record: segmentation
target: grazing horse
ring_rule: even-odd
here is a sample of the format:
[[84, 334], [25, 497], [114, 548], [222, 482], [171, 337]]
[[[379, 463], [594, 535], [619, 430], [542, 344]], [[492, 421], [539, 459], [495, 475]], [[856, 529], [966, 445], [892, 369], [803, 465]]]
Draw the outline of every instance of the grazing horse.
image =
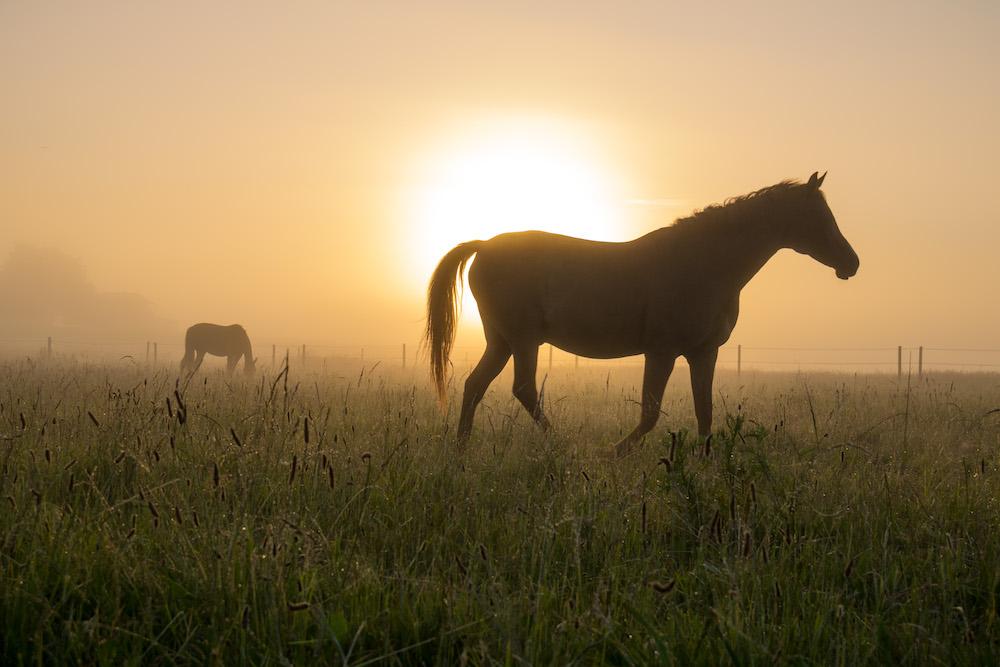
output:
[[688, 360], [699, 436], [711, 433], [713, 378], [719, 347], [727, 341], [737, 321], [740, 291], [779, 249], [790, 248], [834, 269], [838, 277], [846, 280], [858, 272], [859, 258], [840, 230], [820, 188], [825, 177], [816, 173], [805, 183], [785, 181], [708, 208], [634, 240], [619, 243], [599, 242], [535, 231], [501, 234], [489, 240], [462, 243], [443, 256], [429, 283], [426, 334], [433, 380], [442, 403], [445, 399], [446, 372], [458, 317], [457, 283], [473, 254], [477, 255], [467, 278], [479, 309], [486, 339], [486, 351], [466, 380], [457, 436], [461, 447], [470, 435], [474, 413], [486, 390], [513, 355], [514, 361], [513, 393], [541, 428], [549, 427], [535, 388], [538, 347], [545, 342], [577, 355], [596, 358], [615, 358], [641, 354], [645, 356], [640, 422], [615, 448], [617, 455], [626, 455], [657, 422], [664, 391], [678, 355]]
[[185, 355], [181, 362], [181, 370], [196, 371], [200, 366], [206, 353], [210, 355], [227, 357], [227, 372], [232, 373], [242, 356], [244, 360], [244, 372], [249, 375], [256, 370], [250, 340], [244, 328], [237, 324], [226, 326], [207, 323], [199, 323], [188, 328], [185, 337]]

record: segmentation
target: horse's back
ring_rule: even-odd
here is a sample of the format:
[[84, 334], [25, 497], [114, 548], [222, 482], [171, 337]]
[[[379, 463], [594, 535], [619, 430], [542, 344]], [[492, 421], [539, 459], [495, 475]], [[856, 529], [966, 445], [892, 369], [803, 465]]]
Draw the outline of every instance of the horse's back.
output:
[[477, 273], [507, 273], [509, 277], [520, 276], [527, 280], [534, 280], [541, 274], [552, 272], [564, 275], [577, 273], [587, 275], [597, 271], [619, 269], [635, 260], [628, 256], [633, 242], [620, 243], [597, 241], [537, 231], [502, 234], [484, 242], [479, 249], [473, 266], [478, 266]]
[[186, 344], [204, 352], [221, 356], [226, 356], [244, 348], [249, 339], [244, 328], [240, 324], [226, 325], [220, 325], [209, 323], [198, 323], [188, 328], [186, 335]]

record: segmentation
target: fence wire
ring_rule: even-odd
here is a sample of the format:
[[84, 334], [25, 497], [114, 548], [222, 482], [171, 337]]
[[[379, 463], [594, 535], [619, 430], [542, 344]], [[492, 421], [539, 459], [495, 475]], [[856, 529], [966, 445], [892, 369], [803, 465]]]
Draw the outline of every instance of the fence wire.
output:
[[[869, 347], [785, 347], [730, 344], [720, 348], [718, 366], [736, 370], [807, 368], [830, 370], [866, 369], [882, 372], [921, 373], [925, 370], [983, 370], [1000, 369], [1000, 348], [974, 347], [875, 346]], [[177, 363], [183, 355], [184, 343], [177, 341], [101, 341], [53, 338], [0, 338], [0, 355], [61, 358], [117, 357], [152, 363]], [[368, 363], [388, 363], [405, 367], [427, 363], [420, 343], [372, 344], [295, 343], [262, 341], [253, 344], [258, 364], [282, 365], [285, 359], [300, 364], [350, 360]], [[595, 368], [642, 365], [642, 355], [615, 359], [597, 359], [580, 357], [545, 344], [540, 348], [538, 366], [541, 371], [552, 367]], [[478, 362], [483, 346], [466, 345], [453, 348], [451, 360], [456, 367], [471, 366]]]

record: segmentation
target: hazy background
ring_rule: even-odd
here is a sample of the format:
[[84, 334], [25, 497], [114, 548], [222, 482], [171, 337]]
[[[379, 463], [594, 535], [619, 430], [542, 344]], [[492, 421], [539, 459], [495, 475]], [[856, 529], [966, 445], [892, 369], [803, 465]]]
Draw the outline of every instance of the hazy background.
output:
[[[847, 283], [807, 258], [783, 251], [744, 292], [743, 312], [733, 340], [749, 345], [887, 345], [996, 346], [1000, 334], [997, 169], [1000, 152], [1000, 3], [933, 3], [663, 3], [248, 3], [82, 3], [0, 2], [0, 336], [60, 335], [179, 338], [194, 321], [242, 322], [257, 338], [311, 343], [378, 344], [417, 340], [422, 323], [427, 260], [410, 257], [429, 232], [405, 205], [422, 181], [421, 165], [458, 131], [483, 119], [540, 118], [572, 128], [615, 180], [620, 196], [619, 239], [631, 238], [710, 203], [788, 178], [829, 170], [824, 190], [844, 232], [862, 258], [859, 275]], [[475, 343], [479, 330], [466, 328], [461, 340]]]

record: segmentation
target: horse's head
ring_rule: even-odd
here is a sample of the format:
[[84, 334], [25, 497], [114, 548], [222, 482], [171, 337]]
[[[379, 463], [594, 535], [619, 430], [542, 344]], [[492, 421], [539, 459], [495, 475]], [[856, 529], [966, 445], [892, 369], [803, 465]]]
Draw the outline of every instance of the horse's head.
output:
[[245, 361], [244, 371], [245, 375], [250, 376], [254, 375], [255, 371], [256, 358], [251, 359], [248, 355]]
[[797, 202], [795, 219], [789, 226], [787, 245], [793, 250], [808, 255], [823, 264], [835, 269], [837, 277], [845, 280], [857, 274], [860, 262], [857, 254], [841, 232], [820, 188], [827, 173], [821, 176], [815, 171], [798, 193], [803, 199]]

